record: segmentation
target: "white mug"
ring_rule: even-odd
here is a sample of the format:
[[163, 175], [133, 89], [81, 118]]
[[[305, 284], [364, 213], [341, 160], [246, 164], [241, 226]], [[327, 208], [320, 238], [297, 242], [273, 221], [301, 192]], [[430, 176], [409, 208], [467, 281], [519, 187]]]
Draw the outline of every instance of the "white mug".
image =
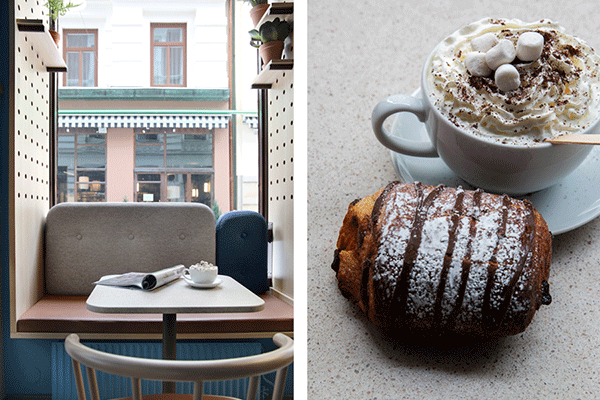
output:
[[183, 276], [188, 279], [192, 280], [194, 283], [201, 284], [209, 284], [213, 283], [216, 279], [218, 274], [218, 270], [216, 267], [210, 268], [199, 268], [193, 265], [189, 268], [185, 268], [183, 271]]
[[[423, 69], [421, 79], [421, 98], [400, 94], [390, 96], [378, 103], [372, 113], [372, 126], [376, 137], [385, 146], [394, 151], [405, 155], [423, 157], [439, 157], [461, 178], [472, 185], [488, 191], [513, 195], [523, 195], [547, 188], [559, 182], [577, 168], [593, 149], [591, 145], [558, 144], [542, 143], [533, 146], [502, 143], [491, 138], [476, 136], [458, 127], [442, 114], [433, 103], [427, 81], [427, 70], [436, 52], [435, 48], [428, 58]], [[389, 116], [401, 112], [410, 112], [425, 124], [430, 141], [411, 141], [393, 135], [384, 128], [384, 122]], [[579, 133], [597, 132], [600, 128], [600, 119]]]

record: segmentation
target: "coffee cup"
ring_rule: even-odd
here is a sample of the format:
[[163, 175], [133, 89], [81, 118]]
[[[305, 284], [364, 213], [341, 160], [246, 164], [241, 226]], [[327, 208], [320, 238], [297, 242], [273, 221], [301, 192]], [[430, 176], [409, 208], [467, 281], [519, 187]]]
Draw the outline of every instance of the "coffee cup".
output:
[[[537, 138], [530, 141], [519, 141], [512, 136], [477, 134], [465, 124], [456, 124], [457, 118], [441, 108], [439, 98], [434, 91], [439, 90], [432, 78], [432, 65], [434, 58], [439, 58], [440, 48], [449, 46], [457, 42], [456, 37], [481, 30], [485, 32], [485, 24], [491, 20], [482, 20], [456, 33], [439, 44], [429, 55], [422, 71], [420, 88], [422, 96], [398, 94], [387, 97], [378, 103], [372, 113], [372, 125], [376, 138], [385, 146], [395, 152], [410, 156], [423, 157], [439, 157], [462, 179], [472, 185], [488, 191], [513, 195], [521, 195], [545, 189], [559, 182], [580, 166], [593, 148], [588, 145], [562, 144], [551, 144]], [[425, 141], [411, 140], [390, 133], [384, 126], [385, 119], [399, 112], [412, 113], [425, 125], [429, 140]], [[597, 133], [600, 129], [600, 105], [593, 101], [589, 110], [595, 117], [576, 133]], [[505, 29], [511, 23], [503, 23]], [[524, 130], [526, 136], [531, 131]]]
[[191, 267], [183, 269], [183, 276], [197, 284], [209, 284], [213, 283], [216, 279], [218, 274], [218, 268], [210, 263], [199, 263], [189, 266]]

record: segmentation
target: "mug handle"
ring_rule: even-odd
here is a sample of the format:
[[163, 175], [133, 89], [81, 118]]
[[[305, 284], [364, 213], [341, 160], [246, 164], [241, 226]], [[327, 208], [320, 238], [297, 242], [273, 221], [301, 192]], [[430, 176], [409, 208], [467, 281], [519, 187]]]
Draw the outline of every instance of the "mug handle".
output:
[[423, 157], [438, 157], [438, 153], [430, 141], [413, 141], [390, 135], [390, 134], [383, 126], [384, 121], [391, 115], [400, 112], [409, 112], [414, 114], [423, 124], [427, 118], [427, 112], [425, 103], [422, 99], [407, 95], [398, 94], [390, 96], [379, 102], [374, 109], [372, 115], [372, 125], [376, 138], [385, 146], [394, 151], [405, 155]]

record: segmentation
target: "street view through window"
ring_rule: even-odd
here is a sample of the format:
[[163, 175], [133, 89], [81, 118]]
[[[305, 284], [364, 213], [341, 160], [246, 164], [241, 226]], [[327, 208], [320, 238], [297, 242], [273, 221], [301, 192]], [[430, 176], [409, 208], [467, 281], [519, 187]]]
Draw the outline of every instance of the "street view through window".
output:
[[242, 2], [223, 0], [207, 0], [202, 2], [174, 1], [165, 2], [126, 0], [87, 0], [61, 18], [60, 25], [63, 35], [61, 50], [69, 70], [59, 80], [58, 157], [57, 195], [59, 202], [201, 202], [212, 208], [216, 215], [235, 209], [257, 210], [258, 145], [257, 140], [257, 95], [249, 86], [256, 73], [256, 52], [247, 42], [248, 18], [237, 18]]

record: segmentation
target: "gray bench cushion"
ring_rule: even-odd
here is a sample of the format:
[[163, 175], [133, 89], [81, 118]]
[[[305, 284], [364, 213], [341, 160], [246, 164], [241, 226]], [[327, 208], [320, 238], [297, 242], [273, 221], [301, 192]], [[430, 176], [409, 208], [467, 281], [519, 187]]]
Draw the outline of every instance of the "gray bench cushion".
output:
[[197, 203], [62, 203], [51, 208], [47, 216], [45, 234], [45, 281], [47, 294], [72, 295], [88, 295], [93, 289], [92, 283], [104, 275], [131, 272], [152, 272], [179, 264], [188, 266], [203, 260], [215, 263], [215, 221], [213, 212], [207, 206]]

